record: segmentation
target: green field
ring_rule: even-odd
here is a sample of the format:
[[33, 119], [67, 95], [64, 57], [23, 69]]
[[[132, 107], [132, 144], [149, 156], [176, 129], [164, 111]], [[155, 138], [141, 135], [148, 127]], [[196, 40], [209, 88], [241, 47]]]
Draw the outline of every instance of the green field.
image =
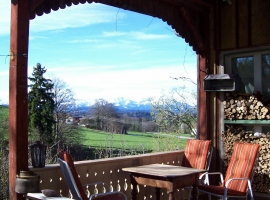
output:
[[[82, 144], [89, 147], [96, 148], [108, 148], [108, 147], [116, 149], [129, 149], [143, 151], [153, 151], [155, 146], [157, 143], [157, 134], [153, 133], [149, 133], [135, 132], [128, 131], [128, 134], [124, 135], [125, 134], [113, 134], [106, 132], [95, 130], [84, 128], [80, 128], [80, 132], [82, 133], [83, 139]], [[0, 106], [0, 121], [7, 118], [9, 113], [8, 107], [4, 106]], [[177, 139], [179, 138], [173, 138], [170, 136], [164, 136], [170, 139], [165, 142], [173, 140], [174, 142], [179, 143], [179, 147], [182, 148], [185, 146], [186, 138]], [[183, 134], [178, 136], [190, 137], [190, 135]]]
[[[85, 128], [82, 128], [81, 131], [82, 134], [84, 139], [83, 144], [87, 146], [95, 148], [106, 147], [110, 147], [115, 148], [140, 150], [151, 151], [154, 149], [154, 145], [156, 145], [156, 142], [155, 142], [157, 135], [153, 133], [131, 132], [129, 131], [127, 135], [119, 134], [113, 134], [101, 131], [93, 130]], [[171, 137], [172, 140], [179, 140], [175, 142], [179, 142], [179, 146], [184, 147], [185, 145], [186, 139], [182, 138], [181, 139], [173, 138]], [[186, 134], [184, 135], [180, 135], [183, 136], [190, 136]]]

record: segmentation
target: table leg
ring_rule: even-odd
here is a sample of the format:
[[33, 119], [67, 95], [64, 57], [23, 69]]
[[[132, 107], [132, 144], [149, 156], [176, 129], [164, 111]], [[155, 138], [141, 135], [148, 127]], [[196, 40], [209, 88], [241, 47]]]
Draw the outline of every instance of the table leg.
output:
[[192, 190], [192, 199], [194, 200], [198, 200], [198, 196], [197, 185], [195, 185], [197, 184], [193, 185]]
[[156, 193], [155, 191], [156, 196], [156, 200], [160, 200], [160, 191], [161, 189], [160, 188], [156, 188]]
[[138, 195], [137, 186], [138, 185], [136, 181], [131, 174], [130, 177], [131, 183], [133, 187], [131, 194], [132, 194], [132, 200], [137, 200], [137, 193]]

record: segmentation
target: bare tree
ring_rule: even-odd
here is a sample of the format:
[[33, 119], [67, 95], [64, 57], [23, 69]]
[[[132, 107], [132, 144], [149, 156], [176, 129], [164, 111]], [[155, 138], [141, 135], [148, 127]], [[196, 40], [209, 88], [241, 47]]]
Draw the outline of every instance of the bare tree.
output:
[[53, 89], [54, 95], [55, 108], [54, 111], [55, 125], [54, 129], [55, 135], [55, 145], [56, 143], [58, 148], [63, 148], [79, 142], [80, 141], [80, 137], [78, 129], [78, 125], [73, 123], [66, 123], [67, 118], [70, 116], [75, 105], [75, 101], [74, 94], [71, 89], [68, 88], [66, 82], [58, 78], [53, 77], [52, 81], [54, 85]]
[[114, 105], [115, 104], [110, 103], [107, 101], [103, 99], [98, 99], [94, 102], [96, 103], [90, 108], [90, 113], [93, 118], [94, 118], [96, 126], [97, 129], [102, 130], [107, 128], [107, 123], [105, 122], [108, 122], [114, 119], [116, 119], [118, 118], [118, 114], [117, 109]]
[[197, 121], [196, 106], [197, 98], [195, 93], [187, 91], [185, 87], [177, 87], [179, 88], [174, 88], [167, 94], [163, 94], [158, 100], [150, 99], [151, 104], [152, 106], [151, 115], [154, 121], [159, 127], [162, 132], [179, 133], [189, 133], [195, 136], [196, 134], [196, 127]]

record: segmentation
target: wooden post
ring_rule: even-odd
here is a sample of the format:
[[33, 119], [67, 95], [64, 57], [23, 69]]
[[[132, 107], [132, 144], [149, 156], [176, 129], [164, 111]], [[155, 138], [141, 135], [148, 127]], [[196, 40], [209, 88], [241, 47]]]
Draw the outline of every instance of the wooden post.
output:
[[198, 76], [197, 85], [197, 95], [198, 101], [197, 99], [198, 111], [198, 124], [197, 126], [198, 138], [204, 140], [209, 139], [210, 135], [209, 130], [209, 116], [210, 112], [209, 107], [209, 95], [208, 93], [204, 91], [203, 87], [204, 81], [204, 79], [207, 74], [207, 67], [206, 58], [199, 55], [198, 56], [198, 67], [197, 78]]
[[29, 16], [30, 0], [11, 0], [11, 27], [10, 32], [10, 51], [9, 88], [9, 183], [10, 199], [14, 200], [23, 199], [23, 196], [16, 193], [15, 190], [16, 175], [19, 174], [20, 170], [28, 170], [28, 109], [27, 86], [27, 75], [28, 53], [29, 31]]

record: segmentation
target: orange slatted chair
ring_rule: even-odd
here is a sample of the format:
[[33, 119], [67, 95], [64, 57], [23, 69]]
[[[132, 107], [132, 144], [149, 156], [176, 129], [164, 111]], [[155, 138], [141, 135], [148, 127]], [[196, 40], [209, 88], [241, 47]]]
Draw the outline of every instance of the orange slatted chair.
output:
[[181, 165], [185, 167], [190, 167], [200, 169], [206, 169], [209, 164], [208, 162], [209, 156], [211, 156], [209, 152], [211, 152], [211, 140], [201, 140], [190, 139], [186, 140], [186, 146], [184, 152], [184, 156]]
[[[190, 167], [200, 169], [205, 169], [208, 171], [210, 166], [212, 155], [212, 153], [213, 149], [211, 145], [211, 140], [203, 140], [191, 139], [187, 139], [185, 148], [184, 152], [184, 156], [181, 165], [185, 167]], [[188, 197], [189, 200], [191, 197], [191, 192], [192, 186], [184, 188], [189, 190]], [[181, 192], [181, 197], [183, 200], [182, 194]]]
[[222, 197], [223, 200], [228, 200], [226, 199], [230, 197], [239, 198], [247, 198], [249, 194], [252, 200], [253, 200], [253, 194], [251, 184], [256, 166], [257, 164], [257, 160], [259, 152], [260, 144], [255, 144], [235, 142], [233, 153], [232, 155], [226, 172], [225, 180], [223, 179], [223, 175], [219, 172], [209, 173], [207, 172], [201, 175], [200, 179], [204, 177], [202, 176], [216, 174], [220, 175], [220, 179], [221, 183], [220, 185], [201, 184], [198, 187], [198, 192], [208, 193], [208, 199], [211, 199], [211, 195], [219, 197]]
[[[76, 200], [89, 200], [93, 199], [102, 200], [127, 200], [127, 199], [124, 193], [117, 191], [102, 193], [97, 194], [93, 194], [89, 197], [88, 198], [86, 194], [79, 178], [73, 162], [73, 160], [70, 154], [65, 151], [59, 151], [58, 154], [58, 160], [64, 176], [69, 188], [72, 195]], [[89, 185], [100, 184], [105, 184], [100, 182], [94, 182], [96, 183], [87, 184]]]

